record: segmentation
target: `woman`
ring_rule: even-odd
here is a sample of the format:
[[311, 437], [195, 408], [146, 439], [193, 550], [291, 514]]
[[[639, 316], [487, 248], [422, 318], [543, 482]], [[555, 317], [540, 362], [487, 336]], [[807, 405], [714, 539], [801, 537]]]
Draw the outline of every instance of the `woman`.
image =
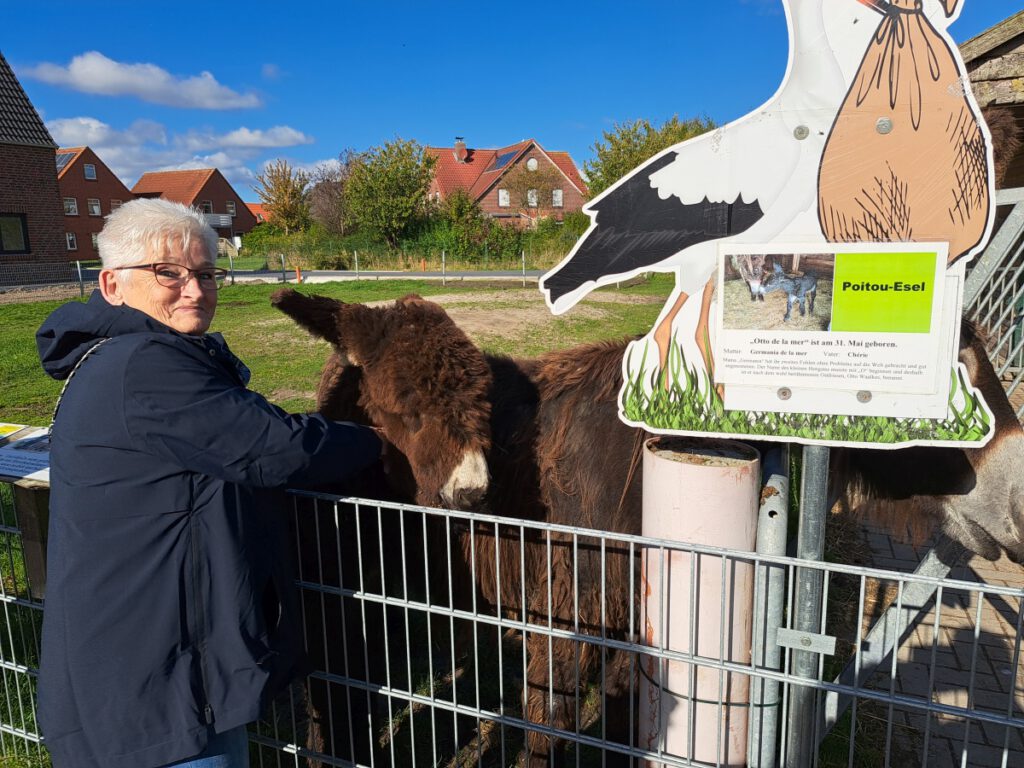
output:
[[144, 768], [173, 764], [247, 767], [245, 725], [257, 718], [261, 706], [294, 677], [301, 654], [301, 637], [287, 556], [288, 533], [278, 496], [266, 490], [343, 480], [377, 460], [383, 444], [369, 428], [286, 413], [247, 389], [248, 371], [216, 334], [208, 334], [224, 272], [215, 266], [216, 235], [197, 211], [167, 201], [139, 198], [110, 214], [97, 241], [103, 264], [98, 289], [87, 303], [59, 307], [37, 332], [38, 353], [49, 376], [68, 380], [57, 406], [51, 440], [51, 490], [47, 588], [39, 685], [39, 719], [55, 765]]

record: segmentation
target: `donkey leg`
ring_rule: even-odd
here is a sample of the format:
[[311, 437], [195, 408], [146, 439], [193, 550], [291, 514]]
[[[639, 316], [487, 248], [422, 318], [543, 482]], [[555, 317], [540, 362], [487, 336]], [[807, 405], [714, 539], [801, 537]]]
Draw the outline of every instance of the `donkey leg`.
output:
[[[549, 638], [545, 635], [533, 633], [527, 641], [528, 660], [527, 673], [526, 719], [530, 722], [569, 732], [575, 731], [580, 685], [585, 676], [584, 665], [580, 657], [584, 651], [576, 641]], [[565, 740], [532, 731], [527, 738], [527, 767], [538, 768], [565, 763]]]

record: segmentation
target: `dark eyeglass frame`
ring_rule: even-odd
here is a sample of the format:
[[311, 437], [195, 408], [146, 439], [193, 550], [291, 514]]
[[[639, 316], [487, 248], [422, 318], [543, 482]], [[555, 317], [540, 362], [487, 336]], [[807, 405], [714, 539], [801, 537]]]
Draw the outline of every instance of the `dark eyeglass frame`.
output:
[[[128, 270], [144, 269], [151, 271], [158, 284], [164, 287], [175, 288], [182, 288], [194, 277], [199, 287], [205, 290], [219, 290], [228, 273], [226, 269], [214, 267], [190, 268], [180, 264], [169, 262], [156, 262], [147, 264], [119, 267], [115, 269]], [[187, 278], [162, 276], [159, 269], [163, 267], [168, 267], [178, 270], [185, 270], [188, 274]]]

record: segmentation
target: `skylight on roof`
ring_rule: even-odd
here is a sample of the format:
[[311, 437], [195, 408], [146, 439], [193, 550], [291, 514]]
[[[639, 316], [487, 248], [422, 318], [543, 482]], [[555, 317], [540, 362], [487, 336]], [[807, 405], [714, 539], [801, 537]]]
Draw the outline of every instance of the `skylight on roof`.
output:
[[507, 152], [496, 157], [492, 166], [489, 170], [493, 171], [502, 169], [504, 167], [518, 154], [518, 150]]

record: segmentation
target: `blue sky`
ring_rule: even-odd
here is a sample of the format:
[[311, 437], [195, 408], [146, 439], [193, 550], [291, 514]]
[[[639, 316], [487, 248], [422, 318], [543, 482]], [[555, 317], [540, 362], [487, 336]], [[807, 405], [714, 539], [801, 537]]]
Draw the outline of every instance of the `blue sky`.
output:
[[[480, 2], [337, 2], [202, 4], [106, 1], [3, 0], [0, 48], [61, 146], [89, 145], [130, 186], [143, 171], [217, 166], [246, 201], [258, 199], [250, 186], [266, 162], [281, 158], [308, 170], [348, 148], [363, 150], [398, 136], [434, 146], [450, 146], [458, 134], [472, 147], [498, 147], [532, 136], [548, 149], [568, 151], [579, 165], [592, 157], [593, 144], [616, 123], [643, 117], [659, 123], [672, 116], [708, 115], [719, 124], [737, 118], [769, 98], [785, 68], [787, 40], [781, 0], [726, 0], [628, 3], [597, 0], [511, 5]], [[970, 38], [1019, 9], [1018, 0], [964, 0], [964, 9], [950, 30], [957, 43]], [[821, 0], [842, 5], [856, 0]]]

